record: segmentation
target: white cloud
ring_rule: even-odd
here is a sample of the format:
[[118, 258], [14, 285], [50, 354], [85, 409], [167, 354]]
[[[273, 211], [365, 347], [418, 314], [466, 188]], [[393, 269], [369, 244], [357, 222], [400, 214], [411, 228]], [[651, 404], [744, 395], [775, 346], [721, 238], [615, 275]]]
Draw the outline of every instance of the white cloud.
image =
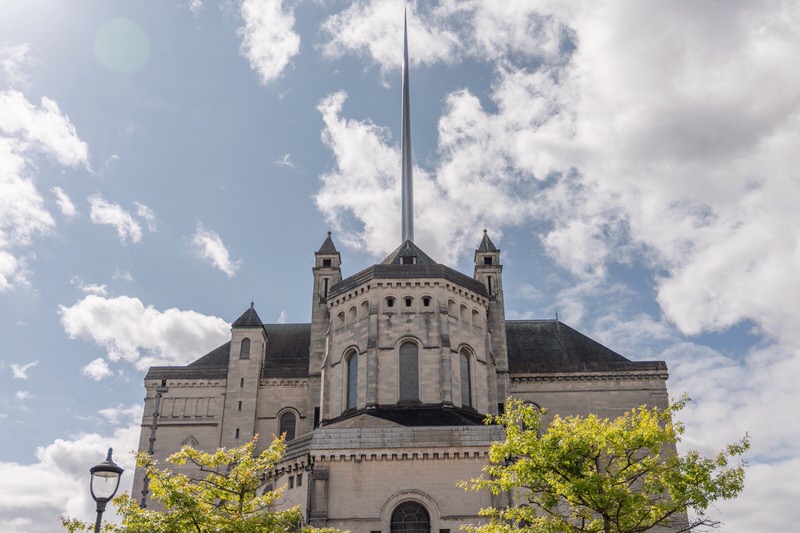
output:
[[15, 397], [21, 402], [23, 402], [29, 398], [31, 397], [31, 393], [29, 391], [25, 390], [20, 390], [15, 393]]
[[[114, 447], [113, 460], [125, 469], [121, 480], [120, 491], [130, 490], [133, 479], [134, 465], [133, 453], [137, 446], [140, 427], [138, 422], [115, 428], [110, 434], [89, 433], [58, 439], [46, 446], [38, 447], [36, 451], [36, 462], [29, 464], [0, 461], [0, 529], [11, 532], [24, 533], [49, 533], [59, 528], [59, 517], [63, 515], [70, 516], [93, 522], [95, 506], [88, 489], [89, 468], [105, 459], [108, 447]], [[113, 507], [109, 507], [103, 520], [114, 519]]]
[[0, 91], [0, 130], [5, 134], [16, 138], [25, 145], [49, 155], [64, 166], [88, 165], [88, 145], [79, 139], [74, 126], [66, 115], [62, 114], [56, 102], [46, 97], [42, 97], [39, 108], [29, 102], [21, 92], [13, 90]]
[[152, 209], [145, 205], [138, 202], [133, 202], [137, 209], [137, 214], [139, 218], [143, 220], [146, 224], [150, 232], [154, 232], [157, 231], [157, 220], [155, 215]]
[[71, 306], [59, 306], [62, 326], [70, 338], [80, 338], [88, 340], [105, 349], [111, 361], [125, 360], [135, 365], [137, 369], [143, 370], [154, 364], [184, 365], [230, 339], [229, 324], [220, 318], [203, 315], [194, 311], [171, 308], [163, 311], [145, 305], [137, 298], [125, 296], [106, 298], [94, 295], [88, 295]]
[[286, 153], [278, 159], [274, 161], [274, 165], [280, 167], [292, 168], [293, 169], [297, 167], [291, 159], [291, 153]]
[[201, 223], [198, 223], [196, 231], [192, 238], [191, 243], [195, 250], [201, 258], [210, 260], [213, 266], [225, 273], [230, 278], [234, 277], [241, 264], [241, 259], [234, 261], [230, 260], [230, 255], [221, 238], [215, 231], [205, 229]]
[[202, 8], [203, 7], [202, 0], [189, 0], [189, 8], [192, 13], [196, 16], [198, 15]]
[[[438, 3], [415, 3], [407, 5], [409, 53], [411, 64], [454, 63], [470, 57], [485, 61], [503, 63], [512, 58], [521, 58], [528, 61], [558, 64], [564, 61], [563, 49], [569, 45], [571, 30], [561, 21], [546, 12], [546, 4], [520, 0], [489, 1], [485, 0], [446, 0]], [[321, 26], [328, 39], [322, 47], [327, 55], [337, 57], [352, 53], [363, 56], [380, 65], [384, 72], [401, 67], [402, 56], [398, 43], [402, 42], [401, 5], [392, 0], [370, 0], [355, 2], [341, 12], [329, 17]]]
[[27, 285], [27, 269], [24, 259], [16, 257], [0, 248], [0, 292], [7, 290], [16, 285]]
[[30, 369], [38, 365], [38, 361], [33, 361], [24, 365], [19, 365], [12, 362], [10, 366], [13, 374], [13, 378], [16, 379], [27, 380], [29, 376], [27, 374]]
[[16, 85], [20, 84], [24, 85], [27, 81], [27, 77], [23, 70], [24, 68], [39, 64], [39, 61], [34, 58], [30, 55], [30, 47], [27, 43], [13, 44], [0, 44], [0, 68], [9, 84]]
[[109, 225], [113, 226], [116, 230], [121, 241], [123, 242], [129, 238], [134, 243], [138, 243], [142, 237], [142, 231], [141, 227], [131, 214], [115, 203], [106, 201], [101, 195], [96, 194], [87, 198], [90, 204], [90, 218], [93, 223]]
[[[32, 103], [20, 92], [15, 90], [0, 91], [0, 292], [28, 283], [28, 273], [25, 257], [16, 249], [30, 245], [34, 236], [49, 233], [55, 225], [53, 218], [47, 209], [35, 182], [39, 157], [46, 156], [65, 166], [75, 167], [81, 165], [89, 168], [88, 147], [77, 135], [74, 126], [53, 100], [43, 97], [39, 106]], [[13, 46], [3, 46], [0, 50], [0, 62], [7, 75], [13, 78], [19, 74], [18, 67], [29, 61], [27, 45]]]
[[[398, 43], [403, 43], [403, 33], [401, 4], [393, 0], [372, 0], [352, 3], [348, 8], [326, 20], [322, 25], [322, 29], [330, 39], [324, 44], [323, 50], [328, 56], [337, 57], [354, 52], [368, 57], [386, 70], [400, 67], [402, 60], [402, 49]], [[431, 64], [455, 59], [456, 51], [460, 44], [457, 34], [444, 26], [438, 18], [432, 13], [427, 14], [423, 21], [414, 16], [415, 5], [411, 3], [408, 19], [409, 47], [409, 59], [412, 64]]]
[[276, 321], [278, 324], [282, 324], [286, 323], [287, 319], [287, 315], [285, 311], [286, 310], [281, 310], [279, 316]]
[[72, 218], [77, 215], [77, 211], [73, 203], [70, 199], [68, 195], [64, 192], [62, 188], [56, 186], [50, 189], [56, 197], [57, 204], [62, 214], [63, 215], [68, 218]]
[[112, 276], [112, 280], [120, 280], [125, 281], [130, 283], [134, 281], [133, 277], [129, 271], [120, 271], [118, 268]]
[[70, 279], [70, 283], [75, 286], [80, 290], [85, 293], [90, 294], [94, 294], [102, 296], [106, 296], [108, 293], [107, 288], [105, 284], [85, 284], [82, 279], [78, 276], [74, 276]]
[[115, 407], [111, 407], [99, 410], [99, 414], [110, 423], [116, 425], [122, 423], [128, 423], [135, 424], [141, 422], [143, 413], [143, 405], [139, 403], [127, 405], [120, 404]]
[[241, 15], [245, 24], [238, 32], [242, 39], [240, 53], [247, 58], [251, 66], [259, 75], [261, 82], [265, 85], [280, 77], [282, 73], [293, 57], [299, 53], [300, 37], [294, 30], [294, 7], [279, 0], [243, 0], [241, 7]]
[[93, 360], [85, 366], [83, 367], [82, 372], [84, 375], [95, 381], [99, 381], [105, 378], [113, 375], [107, 363], [104, 358], [100, 357]]
[[15, 246], [29, 245], [34, 234], [48, 233], [54, 225], [54, 220], [44, 206], [44, 202], [33, 180], [26, 176], [27, 161], [19, 141], [9, 138], [0, 137], [0, 249]]

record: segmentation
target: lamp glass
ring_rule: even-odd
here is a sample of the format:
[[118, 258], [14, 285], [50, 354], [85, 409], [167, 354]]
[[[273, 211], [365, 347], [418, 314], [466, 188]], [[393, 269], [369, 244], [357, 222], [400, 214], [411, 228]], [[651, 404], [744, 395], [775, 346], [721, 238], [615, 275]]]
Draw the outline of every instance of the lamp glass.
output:
[[92, 473], [91, 482], [91, 491], [96, 500], [109, 500], [116, 493], [120, 479], [120, 472], [110, 471], [96, 471]]

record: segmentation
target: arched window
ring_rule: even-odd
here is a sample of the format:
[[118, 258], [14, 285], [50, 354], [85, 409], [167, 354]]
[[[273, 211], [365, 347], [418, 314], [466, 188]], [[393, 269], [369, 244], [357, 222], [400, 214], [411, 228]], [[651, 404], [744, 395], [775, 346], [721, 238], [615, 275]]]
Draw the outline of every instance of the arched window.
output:
[[428, 512], [425, 507], [418, 503], [413, 501], [406, 501], [396, 507], [391, 516], [391, 522], [390, 527], [391, 533], [430, 533], [430, 517]]
[[407, 342], [400, 345], [399, 360], [400, 394], [399, 397], [400, 401], [419, 401], [419, 375], [418, 346], [412, 342]]
[[460, 380], [461, 400], [462, 406], [468, 407], [472, 407], [471, 390], [471, 383], [470, 362], [469, 353], [462, 348], [459, 353], [460, 359]]
[[448, 312], [449, 316], [454, 318], [458, 318], [458, 314], [457, 305], [455, 301], [453, 300], [448, 300]]
[[358, 391], [358, 354], [356, 351], [352, 351], [346, 360], [347, 374], [346, 390], [347, 392], [346, 409], [353, 409], [357, 407]]
[[251, 343], [249, 338], [245, 338], [241, 341], [240, 354], [240, 359], [250, 359], [250, 345]]
[[286, 411], [280, 416], [279, 423], [279, 435], [285, 434], [285, 440], [288, 441], [295, 439], [296, 423], [296, 415], [291, 411]]
[[348, 311], [347, 317], [347, 321], [348, 323], [352, 323], [356, 322], [357, 318], [357, 313], [356, 306], [351, 306]]

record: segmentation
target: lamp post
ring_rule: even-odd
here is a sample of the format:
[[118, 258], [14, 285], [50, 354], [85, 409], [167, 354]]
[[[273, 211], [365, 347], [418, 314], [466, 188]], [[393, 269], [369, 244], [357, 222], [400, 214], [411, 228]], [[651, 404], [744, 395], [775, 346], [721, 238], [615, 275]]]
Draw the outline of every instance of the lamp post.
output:
[[94, 466], [90, 469], [91, 477], [90, 490], [93, 498], [97, 504], [97, 515], [94, 533], [100, 533], [102, 515], [105, 509], [107, 502], [111, 500], [115, 494], [119, 486], [121, 475], [124, 470], [112, 460], [112, 449], [109, 447], [106, 460]]

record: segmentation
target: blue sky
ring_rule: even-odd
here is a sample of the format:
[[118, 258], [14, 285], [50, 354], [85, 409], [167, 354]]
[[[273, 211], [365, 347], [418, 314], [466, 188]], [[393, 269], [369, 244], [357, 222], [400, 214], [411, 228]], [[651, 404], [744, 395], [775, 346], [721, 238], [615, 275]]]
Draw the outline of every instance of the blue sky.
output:
[[[264, 321], [304, 322], [309, 319], [312, 258], [329, 228], [342, 254], [345, 276], [373, 263], [399, 244], [401, 0], [309, 1], [50, 2], [32, 0], [0, 3], [0, 430], [0, 531], [51, 532], [60, 513], [91, 519], [86, 472], [111, 445], [132, 480], [131, 450], [138, 439], [144, 372], [149, 364], [184, 364], [226, 340], [228, 326], [253, 300]], [[687, 392], [694, 400], [682, 416], [687, 428], [684, 445], [709, 453], [749, 431], [753, 442], [746, 491], [714, 512], [728, 532], [791, 531], [800, 519], [793, 497], [800, 472], [800, 423], [792, 411], [800, 375], [800, 246], [798, 224], [800, 117], [800, 10], [795, 2], [444, 1], [408, 3], [416, 202], [416, 241], [431, 257], [467, 272], [484, 227], [501, 250], [509, 318], [559, 318], [632, 359], [668, 361], [672, 396]]]

